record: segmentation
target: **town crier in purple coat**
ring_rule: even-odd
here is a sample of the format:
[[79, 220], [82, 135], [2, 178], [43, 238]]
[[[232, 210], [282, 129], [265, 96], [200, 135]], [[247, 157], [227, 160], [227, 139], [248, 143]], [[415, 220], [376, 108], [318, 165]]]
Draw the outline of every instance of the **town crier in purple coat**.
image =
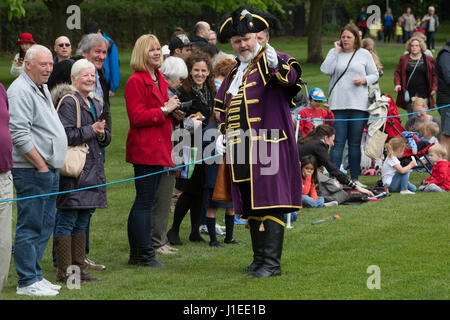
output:
[[219, 30], [218, 41], [225, 42], [230, 40], [237, 57], [238, 63], [223, 82], [216, 96], [215, 111], [219, 111], [221, 122], [218, 129], [223, 133], [217, 138], [216, 149], [219, 153], [226, 153], [230, 167], [232, 186], [232, 195], [235, 212], [248, 218], [253, 248], [253, 261], [244, 271], [253, 272], [248, 278], [256, 278], [281, 275], [280, 266], [285, 224], [283, 220], [283, 214], [301, 208], [301, 172], [291, 115], [292, 100], [301, 88], [300, 83], [301, 69], [299, 63], [287, 54], [277, 52], [268, 44], [262, 48], [256, 41], [256, 33], [269, 28], [276, 27], [280, 24], [275, 18], [268, 14], [241, 7], [225, 17]]

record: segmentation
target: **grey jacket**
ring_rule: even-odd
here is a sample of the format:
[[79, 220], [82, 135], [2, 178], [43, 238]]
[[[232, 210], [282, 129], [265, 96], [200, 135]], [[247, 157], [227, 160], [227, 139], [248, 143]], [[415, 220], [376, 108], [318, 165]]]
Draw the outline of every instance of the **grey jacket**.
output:
[[30, 152], [34, 146], [50, 168], [57, 169], [61, 168], [64, 162], [67, 149], [67, 139], [64, 128], [53, 105], [50, 93], [47, 88], [46, 84], [43, 85], [44, 95], [26, 73], [24, 72], [12, 83], [7, 92], [10, 111], [10, 119], [9, 128], [11, 133], [13, 144], [13, 154], [14, 168], [33, 168], [33, 165], [24, 158], [24, 154]]

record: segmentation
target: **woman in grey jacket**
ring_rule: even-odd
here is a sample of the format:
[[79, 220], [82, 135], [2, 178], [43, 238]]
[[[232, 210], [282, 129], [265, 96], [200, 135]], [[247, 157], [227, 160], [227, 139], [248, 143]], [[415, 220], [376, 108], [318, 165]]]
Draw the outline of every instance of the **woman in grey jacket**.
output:
[[346, 142], [348, 142], [349, 164], [350, 168], [351, 178], [357, 185], [361, 185], [358, 181], [360, 170], [361, 151], [360, 147], [362, 135], [366, 120], [362, 120], [340, 121], [339, 119], [362, 119], [368, 117], [368, 86], [376, 82], [379, 76], [376, 65], [370, 53], [361, 47], [361, 42], [358, 31], [354, 26], [348, 25], [341, 30], [340, 40], [334, 43], [334, 48], [329, 51], [325, 60], [322, 64], [320, 69], [325, 74], [331, 76], [329, 94], [329, 104], [335, 116], [335, 121], [333, 125], [336, 131], [335, 145], [330, 152], [331, 158], [339, 169], [342, 160], [342, 156]]
[[[72, 83], [75, 90], [69, 90], [70, 96], [65, 96], [61, 102], [58, 114], [65, 129], [69, 146], [75, 146], [86, 143], [89, 147], [85, 165], [79, 177], [75, 178], [62, 176], [60, 180], [60, 191], [65, 191], [102, 184], [106, 182], [103, 159], [101, 148], [109, 145], [111, 138], [109, 130], [105, 125], [105, 119], [102, 115], [102, 108], [97, 99], [88, 96], [93, 89], [95, 82], [95, 68], [93, 64], [84, 58], [74, 63], [71, 70]], [[57, 216], [54, 237], [55, 253], [58, 266], [57, 281], [66, 281], [69, 275], [67, 268], [72, 265], [80, 267], [82, 281], [87, 280], [101, 280], [88, 274], [84, 258], [85, 254], [86, 230], [91, 212], [97, 208], [107, 208], [106, 187], [100, 187], [83, 191], [60, 194], [57, 199]], [[77, 102], [80, 106], [81, 116], [81, 127], [77, 129]]]

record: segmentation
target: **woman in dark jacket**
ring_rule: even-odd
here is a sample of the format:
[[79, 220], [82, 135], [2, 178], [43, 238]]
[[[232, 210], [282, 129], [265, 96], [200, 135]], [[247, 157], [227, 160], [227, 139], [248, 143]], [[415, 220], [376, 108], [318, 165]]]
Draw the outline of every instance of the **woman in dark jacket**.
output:
[[309, 155], [313, 155], [317, 161], [318, 167], [324, 166], [330, 174], [336, 178], [341, 184], [346, 185], [360, 192], [369, 196], [373, 196], [373, 193], [366, 189], [359, 186], [351, 180], [341, 171], [337, 167], [329, 155], [329, 149], [334, 145], [335, 131], [333, 127], [328, 125], [319, 125], [305, 137], [300, 138], [298, 146], [300, 160], [304, 156]]
[[[400, 57], [398, 64], [394, 73], [394, 90], [398, 93], [396, 101], [397, 106], [406, 109], [410, 114], [412, 111], [412, 97], [417, 96], [426, 99], [430, 108], [434, 108], [434, 99], [433, 97], [437, 90], [437, 80], [435, 72], [435, 59], [429, 55], [423, 54], [426, 50], [426, 46], [422, 39], [413, 36], [406, 42], [406, 49], [409, 53]], [[405, 100], [405, 91], [408, 90], [410, 99], [407, 103]]]
[[[89, 152], [86, 156], [86, 163], [80, 175], [76, 178], [61, 176], [60, 181], [60, 191], [65, 191], [98, 185], [106, 182], [103, 159], [101, 148], [108, 146], [111, 140], [110, 132], [105, 126], [105, 121], [102, 117], [102, 107], [98, 100], [89, 96], [95, 85], [95, 66], [86, 59], [80, 59], [72, 66], [71, 73], [73, 90], [68, 92], [70, 96], [65, 95], [59, 103], [58, 114], [66, 132], [69, 146], [77, 146], [86, 143], [89, 147]], [[100, 187], [83, 191], [60, 194], [57, 199], [57, 216], [54, 237], [55, 254], [58, 266], [57, 281], [66, 282], [69, 275], [67, 268], [73, 264], [81, 268], [81, 280], [101, 280], [88, 274], [85, 262], [85, 250], [86, 236], [85, 231], [89, 222], [90, 214], [97, 208], [107, 208], [106, 187]], [[81, 127], [77, 129], [77, 103], [80, 107]]]
[[[202, 144], [201, 144], [202, 139], [196, 139], [201, 143], [197, 145], [195, 137], [202, 134], [201, 128], [207, 125], [212, 112], [216, 90], [213, 79], [211, 63], [209, 57], [199, 52], [190, 56], [186, 62], [189, 74], [188, 78], [183, 81], [182, 87], [179, 88], [181, 102], [192, 101], [192, 105], [188, 110], [184, 110], [187, 118], [184, 122], [184, 126], [193, 127], [191, 132], [191, 146], [195, 146], [200, 154], [196, 159], [201, 159]], [[173, 223], [171, 228], [167, 234], [170, 243], [174, 245], [182, 245], [179, 235], [179, 228], [188, 210], [190, 210], [191, 220], [191, 232], [188, 240], [195, 242], [205, 241], [201, 236], [199, 230], [203, 204], [203, 188], [205, 176], [204, 167], [203, 163], [196, 163], [191, 179], [178, 178], [176, 182], [176, 188], [183, 192], [178, 199], [175, 209]], [[192, 125], [187, 123], [190, 120], [194, 121]], [[201, 126], [199, 121], [198, 123], [198, 119], [202, 121]]]

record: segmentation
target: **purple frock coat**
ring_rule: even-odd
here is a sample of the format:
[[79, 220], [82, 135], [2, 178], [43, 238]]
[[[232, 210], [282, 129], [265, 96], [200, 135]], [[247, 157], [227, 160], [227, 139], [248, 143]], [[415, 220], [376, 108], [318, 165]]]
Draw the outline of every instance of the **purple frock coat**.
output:
[[[292, 106], [292, 100], [301, 88], [300, 82], [301, 70], [299, 63], [293, 58], [283, 53], [277, 52], [279, 65], [275, 70], [268, 68], [265, 51], [256, 63], [250, 63], [248, 75], [243, 82], [237, 95], [233, 97], [228, 91], [231, 82], [236, 73], [238, 65], [234, 68], [223, 82], [216, 96], [215, 111], [220, 112], [221, 118], [219, 129], [227, 135], [227, 157], [232, 158], [234, 153], [238, 154], [239, 146], [246, 150], [245, 165], [231, 165], [233, 205], [237, 214], [243, 214], [241, 194], [237, 183], [249, 181], [251, 190], [251, 209], [281, 209], [285, 212], [292, 212], [301, 207], [301, 173], [297, 147], [290, 110]], [[241, 130], [247, 131], [247, 141]]]

